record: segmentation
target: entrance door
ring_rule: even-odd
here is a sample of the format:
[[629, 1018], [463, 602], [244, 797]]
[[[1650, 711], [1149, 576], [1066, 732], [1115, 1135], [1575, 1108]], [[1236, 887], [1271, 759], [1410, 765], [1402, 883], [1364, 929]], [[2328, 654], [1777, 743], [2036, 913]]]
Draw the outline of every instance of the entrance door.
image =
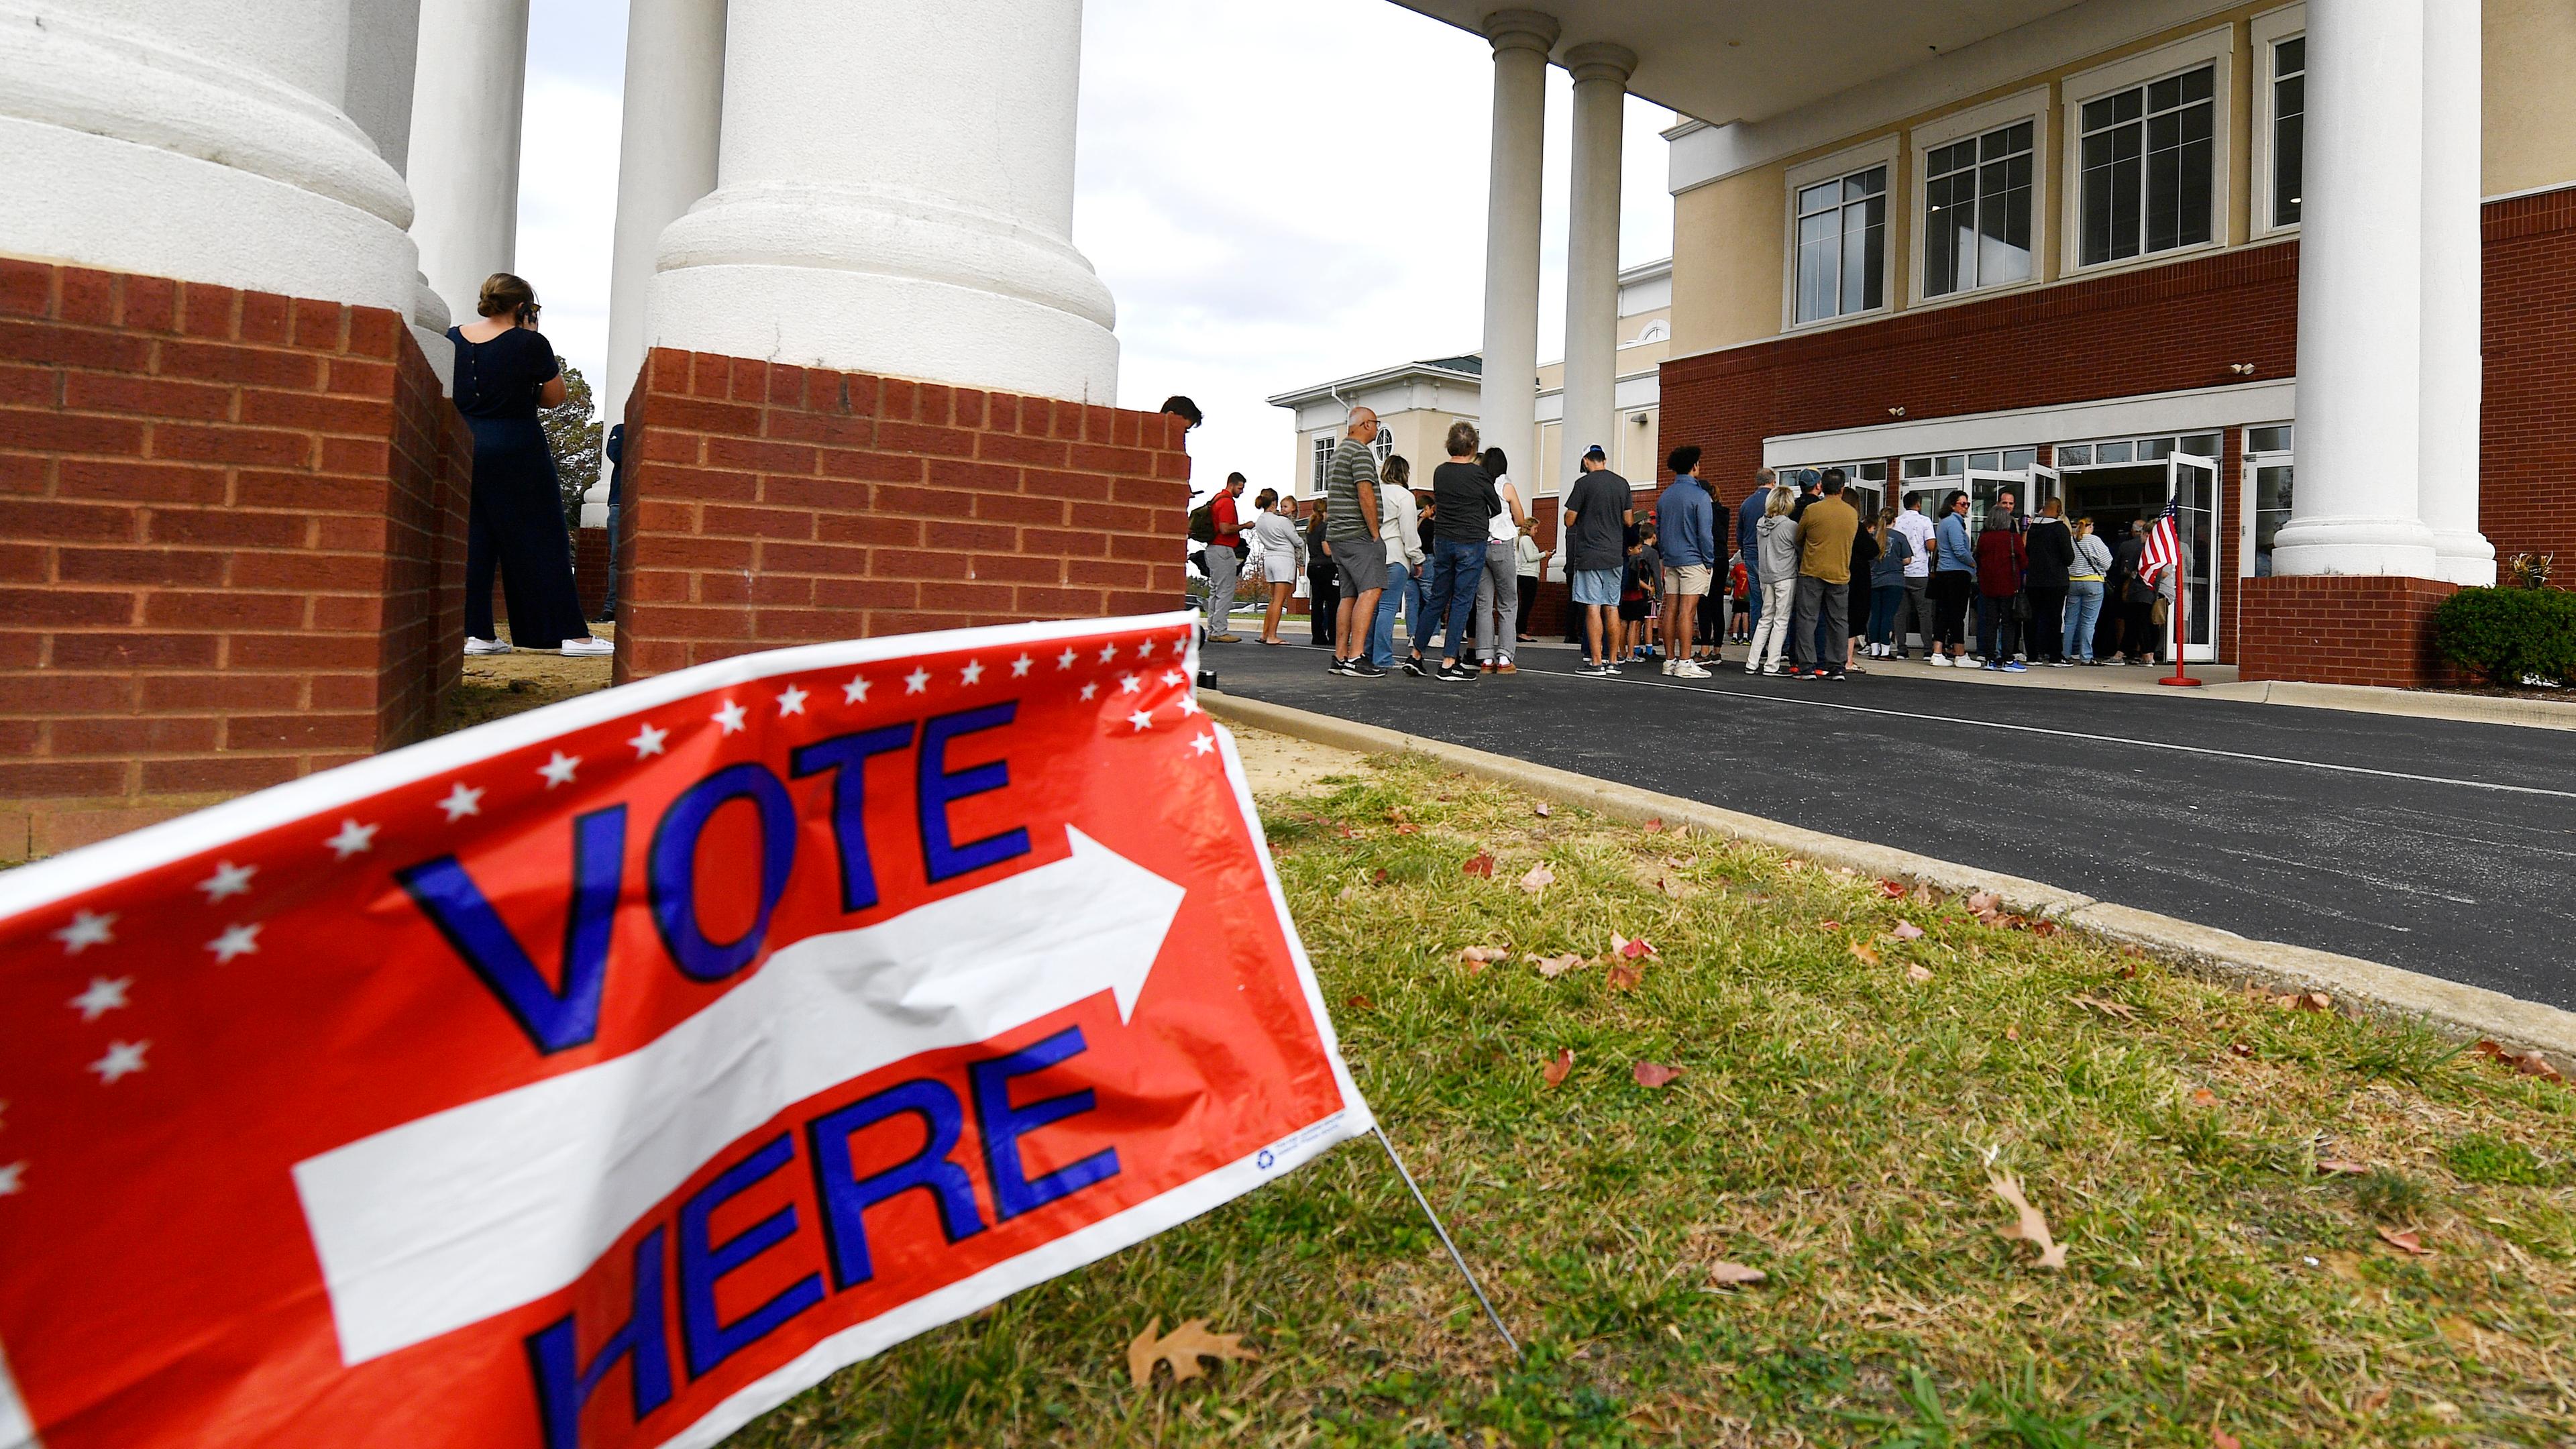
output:
[[2178, 540], [2186, 562], [2184, 584], [2187, 591], [2185, 660], [2196, 662], [2213, 662], [2219, 599], [2217, 578], [2220, 468], [2217, 460], [2176, 453], [2168, 457], [2168, 499], [2176, 506]]
[[2061, 473], [2054, 467], [2034, 464], [2029, 471], [2030, 497], [2023, 501], [2029, 517], [2038, 517], [2042, 503], [2052, 500], [2063, 500]]
[[[1967, 470], [1958, 485], [1969, 493], [1971, 504], [1970, 524], [1972, 533], [1982, 530], [1988, 512], [2005, 492], [2014, 495], [2017, 514], [2026, 519], [2032, 506], [2030, 479], [2022, 472]], [[1928, 516], [1939, 518], [1938, 512], [1927, 510]]]

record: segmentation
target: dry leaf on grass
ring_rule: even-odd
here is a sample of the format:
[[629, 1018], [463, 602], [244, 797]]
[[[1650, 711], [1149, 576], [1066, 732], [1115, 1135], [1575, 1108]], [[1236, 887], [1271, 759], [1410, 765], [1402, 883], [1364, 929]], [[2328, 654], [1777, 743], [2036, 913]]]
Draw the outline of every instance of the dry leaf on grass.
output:
[[2519, 1074], [2538, 1077], [2555, 1082], [2563, 1082], [2565, 1078], [2562, 1072], [2550, 1062], [2544, 1054], [2536, 1050], [2512, 1059], [2514, 1070]]
[[1665, 828], [1664, 822], [1659, 818], [1653, 818], [1644, 823], [1643, 829], [1648, 833], [1662, 833]]
[[1914, 925], [1909, 921], [1900, 920], [1890, 933], [1894, 938], [1901, 941], [1920, 939], [1926, 933], [1919, 927]]
[[1461, 869], [1463, 874], [1479, 878], [1490, 879], [1494, 873], [1495, 857], [1489, 852], [1480, 852], [1463, 863]]
[[1543, 1075], [1547, 1087], [1552, 1088], [1559, 1086], [1568, 1077], [1576, 1056], [1570, 1048], [1561, 1048], [1557, 1055], [1546, 1064]]
[[1548, 957], [1532, 956], [1528, 958], [1547, 979], [1554, 979], [1584, 964], [1586, 958], [1574, 953], [1565, 953], [1560, 955]]
[[1613, 932], [1611, 938], [1611, 955], [1633, 960], [1647, 958], [1657, 954], [1654, 947], [1643, 938], [1630, 939]]
[[2030, 924], [2030, 929], [2033, 934], [2044, 939], [2054, 937], [2062, 928], [2054, 921], [2043, 919]]
[[2231, 1043], [2229, 1050], [2233, 1055], [2244, 1058], [2251, 1058], [2255, 1056], [2255, 1048], [2248, 1043], [2241, 1041], [2236, 1041]]
[[2194, 1105], [2204, 1107], [2215, 1107], [2219, 1101], [2217, 1094], [2209, 1088], [2203, 1087], [2194, 1090], [2190, 1095], [2190, 1100]]
[[1711, 1263], [1708, 1276], [1712, 1287], [1725, 1288], [1763, 1283], [1768, 1280], [1765, 1271], [1723, 1260]]
[[1893, 880], [1882, 879], [1879, 883], [1880, 893], [1888, 900], [1902, 900], [1908, 893], [1908, 888], [1901, 883]]
[[2383, 1226], [2377, 1229], [2378, 1238], [2411, 1256], [2432, 1256], [2435, 1250], [2424, 1247], [2415, 1230], [2394, 1231]]
[[1410, 823], [1399, 823], [1394, 828], [1394, 833], [1398, 835], [1410, 835], [1418, 833], [1418, 827]]
[[1354, 994], [1347, 998], [1347, 1006], [1353, 1010], [1366, 1011], [1373, 1009], [1374, 1005], [1373, 1000], [1366, 995]]
[[1614, 964], [1607, 972], [1607, 980], [1610, 987], [1619, 990], [1632, 990], [1642, 983], [1642, 971], [1634, 967]]
[[1906, 973], [1908, 980], [1918, 984], [1930, 981], [1933, 977], [1933, 973], [1927, 968], [1917, 963], [1908, 965]]
[[1374, 871], [1372, 881], [1374, 885], [1383, 886], [1389, 883], [1390, 878], [1388, 870], [1384, 868], [1379, 868]]
[[1840, 921], [1832, 919], [1820, 919], [1817, 924], [1819, 929], [1823, 931], [1840, 931], [1843, 925]]
[[1795, 873], [1807, 869], [1807, 862], [1799, 858], [1792, 857], [1782, 860], [1781, 869], [1785, 872]]
[[2005, 1029], [2004, 1036], [2007, 1041], [2017, 1042], [2021, 1040], [2017, 1027], [2009, 1026]]
[[2072, 1003], [2124, 1021], [2135, 1021], [2137, 1009], [2124, 1003], [2103, 1000], [2084, 994], [2078, 994], [2066, 998]]
[[1999, 1236], [2029, 1242], [2041, 1250], [2035, 1266], [2053, 1269], [2064, 1269], [2066, 1261], [2066, 1246], [2054, 1240], [2045, 1217], [2029, 1203], [2018, 1180], [2007, 1176], [1990, 1176], [1990, 1188], [2017, 1211], [2017, 1219], [2014, 1224], [1998, 1229]]
[[2239, 1438], [2213, 1424], [2210, 1430], [2210, 1449], [2242, 1449], [2242, 1443]]
[[1557, 879], [1547, 863], [1542, 862], [1532, 867], [1519, 881], [1519, 887], [1525, 892], [1536, 896]]
[[1882, 958], [1878, 952], [1869, 945], [1861, 942], [1852, 942], [1848, 948], [1851, 955], [1866, 965], [1877, 966], [1882, 964]]
[[1661, 1088], [1675, 1080], [1684, 1073], [1684, 1067], [1668, 1066], [1648, 1061], [1637, 1061], [1632, 1068], [1632, 1076], [1640, 1086], [1650, 1088]]
[[1552, 814], [1552, 807], [1548, 802], [1540, 801], [1533, 804], [1533, 814], [1540, 818], [1549, 818]]
[[2357, 1161], [2342, 1159], [2320, 1159], [2314, 1164], [2318, 1173], [2328, 1175], [2350, 1175], [2359, 1176], [2368, 1175], [2371, 1170], [2368, 1165]]
[[1158, 1337], [1161, 1322], [1157, 1316], [1129, 1346], [1128, 1359], [1132, 1382], [1140, 1388], [1149, 1384], [1158, 1361], [1171, 1365], [1175, 1383], [1189, 1382], [1204, 1373], [1200, 1360], [1208, 1357], [1219, 1361], [1258, 1359], [1259, 1351], [1240, 1346], [1240, 1334], [1208, 1333], [1205, 1319], [1191, 1319], [1176, 1327], [1171, 1334]]
[[1469, 947], [1461, 950], [1458, 957], [1459, 961], [1466, 966], [1471, 975], [1481, 972], [1486, 965], [1507, 960], [1510, 953], [1507, 948], [1493, 947]]
[[2003, 902], [1999, 894], [1989, 891], [1980, 891], [1966, 897], [1965, 905], [1968, 911], [1981, 919], [1991, 918], [1999, 914]]

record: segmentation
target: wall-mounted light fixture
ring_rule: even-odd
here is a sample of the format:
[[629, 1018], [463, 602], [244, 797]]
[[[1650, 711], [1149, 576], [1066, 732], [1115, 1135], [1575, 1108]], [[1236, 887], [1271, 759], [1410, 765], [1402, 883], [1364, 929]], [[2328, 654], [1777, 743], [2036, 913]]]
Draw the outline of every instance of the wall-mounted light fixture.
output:
[[1906, 416], [1906, 409], [1902, 406], [1892, 406], [1887, 409], [1888, 416], [1901, 419]]
[[2251, 376], [2256, 372], [2257, 368], [2256, 364], [2248, 362], [2244, 363], [2229, 364], [2229, 372], [2241, 376]]

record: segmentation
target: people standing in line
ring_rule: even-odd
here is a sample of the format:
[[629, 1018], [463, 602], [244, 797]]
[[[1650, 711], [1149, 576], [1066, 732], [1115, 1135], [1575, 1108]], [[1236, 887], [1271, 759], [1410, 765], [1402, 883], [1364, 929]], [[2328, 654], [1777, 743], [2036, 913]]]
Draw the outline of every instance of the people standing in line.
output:
[[2141, 567], [2145, 546], [2145, 521], [2135, 519], [2113, 544], [2114, 570], [2112, 577], [2118, 627], [2118, 657], [2109, 662], [2120, 666], [2152, 663], [2150, 613], [2156, 592], [2151, 581], [2142, 576]]
[[616, 618], [618, 538], [622, 513], [623, 451], [623, 426], [621, 422], [609, 428], [604, 450], [609, 469], [609, 484], [606, 503], [607, 571], [600, 612], [595, 622], [612, 623]]
[[1307, 563], [1308, 595], [1311, 642], [1316, 648], [1334, 648], [1339, 595], [1337, 570], [1328, 550], [1327, 525], [1329, 498], [1319, 494], [1304, 528]]
[[1976, 591], [1977, 556], [1968, 528], [1969, 494], [1955, 489], [1946, 496], [1934, 534], [1934, 555], [1929, 589], [1936, 615], [1935, 633], [1927, 644], [1927, 663], [1940, 667], [1956, 667], [1963, 652], [1969, 601]]
[[1694, 660], [1693, 641], [1702, 602], [1711, 594], [1716, 564], [1723, 555], [1722, 523], [1708, 489], [1694, 474], [1703, 450], [1687, 443], [1669, 453], [1666, 466], [1676, 475], [1659, 497], [1656, 510], [1660, 558], [1665, 571], [1664, 650], [1662, 674], [1693, 679], [1710, 677]]
[[1537, 520], [1535, 515], [1524, 514], [1515, 543], [1517, 607], [1515, 617], [1517, 643], [1535, 642], [1536, 636], [1529, 630], [1534, 617], [1538, 590], [1550, 555], [1536, 541]]
[[1278, 629], [1293, 591], [1300, 543], [1295, 520], [1289, 516], [1276, 490], [1266, 489], [1256, 499], [1257, 514], [1254, 526], [1254, 545], [1260, 555], [1268, 599], [1260, 643], [1279, 647], [1287, 643], [1278, 636]]
[[1380, 482], [1380, 534], [1389, 577], [1371, 621], [1366, 658], [1381, 671], [1393, 668], [1396, 662], [1392, 635], [1401, 603], [1408, 616], [1408, 623], [1417, 635], [1422, 631], [1422, 613], [1413, 585], [1423, 571], [1426, 559], [1418, 544], [1419, 509], [1410, 485], [1410, 464], [1398, 454], [1387, 459]]
[[1498, 447], [1484, 450], [1480, 460], [1504, 509], [1488, 520], [1483, 571], [1477, 583], [1473, 612], [1477, 653], [1484, 673], [1507, 674], [1518, 672], [1513, 661], [1519, 617], [1518, 547], [1529, 519], [1523, 503], [1508, 474], [1506, 454]]
[[1892, 628], [1892, 658], [1910, 658], [1909, 636], [1919, 633], [1927, 656], [1933, 653], [1936, 626], [1928, 603], [1935, 524], [1923, 511], [1921, 493], [1910, 495], [1893, 528], [1905, 538], [1909, 551], [1903, 581], [1905, 593]]
[[1385, 554], [1379, 535], [1379, 477], [1372, 445], [1381, 429], [1373, 410], [1356, 406], [1349, 411], [1345, 435], [1334, 450], [1327, 468], [1327, 544], [1340, 575], [1341, 589], [1335, 633], [1335, 657], [1328, 672], [1363, 678], [1380, 678], [1386, 673], [1364, 657], [1369, 627], [1386, 584]]
[[2028, 621], [2023, 634], [2031, 661], [2058, 668], [2070, 667], [2063, 645], [2063, 609], [2071, 591], [2071, 569], [2076, 560], [2073, 536], [2062, 517], [2063, 504], [2052, 497], [2039, 504], [2039, 516], [2031, 521], [2026, 532]]
[[2105, 582], [2113, 564], [2110, 549], [2094, 535], [2094, 520], [2088, 516], [2075, 522], [2072, 532], [2073, 561], [2069, 565], [2069, 589], [2059, 656], [2090, 667], [2097, 665], [2095, 640], [2104, 597]]
[[1655, 546], [1656, 533], [1651, 521], [1629, 528], [1619, 607], [1620, 639], [1614, 650], [1614, 658], [1621, 663], [1643, 663], [1648, 659], [1648, 641], [1653, 632], [1657, 597], [1660, 593], [1661, 569]]
[[1503, 503], [1481, 461], [1477, 431], [1472, 424], [1462, 421], [1452, 424], [1446, 439], [1449, 458], [1434, 470], [1432, 489], [1435, 515], [1430, 566], [1432, 581], [1430, 613], [1446, 630], [1442, 664], [1433, 677], [1452, 682], [1478, 679], [1481, 671], [1460, 659], [1475, 610], [1477, 591], [1485, 571], [1491, 519], [1503, 509]]
[[1881, 542], [1881, 552], [1870, 566], [1871, 602], [1867, 640], [1869, 656], [1877, 658], [1904, 658], [1900, 620], [1909, 602], [1908, 579], [1917, 560], [1912, 533], [1900, 526], [1905, 517], [1921, 518], [1919, 507], [1901, 512], [1891, 507], [1881, 509], [1875, 521], [1875, 531]]
[[1762, 599], [1755, 609], [1745, 672], [1776, 676], [1795, 621], [1800, 524], [1792, 515], [1796, 495], [1787, 487], [1770, 487], [1763, 516], [1755, 527], [1752, 552], [1759, 558]]
[[1756, 535], [1777, 486], [1776, 470], [1765, 468], [1757, 471], [1753, 486], [1737, 509], [1735, 533], [1749, 577], [1750, 612], [1745, 633], [1748, 639], [1766, 605], [1767, 591], [1761, 550], [1757, 546]]
[[1230, 473], [1208, 505], [1213, 532], [1204, 553], [1208, 590], [1206, 621], [1207, 641], [1213, 643], [1241, 642], [1231, 629], [1232, 610], [1239, 585], [1243, 556], [1242, 521], [1237, 503], [1248, 481], [1240, 471]]
[[[611, 642], [593, 637], [580, 609], [557, 471], [538, 410], [562, 405], [567, 391], [559, 358], [537, 326], [542, 309], [530, 284], [514, 274], [495, 273], [480, 288], [477, 322], [447, 329], [454, 348], [453, 398], [474, 439], [465, 569], [466, 655], [492, 655], [523, 649], [556, 651], [569, 658], [613, 654]], [[513, 640], [499, 640], [490, 603], [496, 568], [505, 596]]]
[[1985, 671], [2026, 672], [2026, 666], [2013, 657], [2019, 649], [2020, 624], [2018, 615], [2027, 562], [2026, 547], [2008, 496], [2000, 499], [1989, 511], [1977, 539], [1980, 651]]
[[[1857, 513], [1842, 496], [1846, 482], [1840, 469], [1827, 469], [1819, 482], [1819, 494], [1792, 511], [1800, 526], [1795, 612], [1791, 643], [1798, 664], [1792, 673], [1813, 680], [1843, 681], [1847, 676], [1843, 666], [1848, 636], [1847, 606], [1853, 544], [1859, 525]], [[1819, 645], [1827, 637], [1834, 642], [1830, 657]]]
[[1615, 676], [1616, 666], [1606, 648], [1615, 647], [1626, 529], [1634, 519], [1632, 494], [1627, 480], [1607, 467], [1605, 448], [1595, 443], [1581, 456], [1579, 477], [1560, 505], [1560, 525], [1571, 587], [1571, 601], [1582, 622], [1587, 654], [1575, 672], [1592, 677]]
[[1871, 605], [1871, 577], [1878, 559], [1884, 550], [1880, 520], [1876, 515], [1862, 516], [1854, 535], [1846, 594], [1846, 628], [1840, 640], [1826, 644], [1840, 643], [1845, 670], [1852, 673], [1866, 673], [1867, 669], [1856, 660], [1866, 634]]

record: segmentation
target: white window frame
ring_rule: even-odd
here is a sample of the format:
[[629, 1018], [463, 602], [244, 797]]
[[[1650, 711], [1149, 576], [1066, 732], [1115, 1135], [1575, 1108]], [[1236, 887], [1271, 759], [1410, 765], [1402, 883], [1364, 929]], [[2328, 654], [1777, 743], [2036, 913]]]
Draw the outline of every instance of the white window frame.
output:
[[2304, 36], [2305, 3], [2288, 5], [2253, 17], [2250, 24], [2252, 81], [2249, 240], [2265, 240], [2299, 234], [2299, 223], [2274, 224], [2271, 213], [2274, 190], [2274, 160], [2275, 102], [2273, 67], [2274, 47], [2284, 41]]
[[[1911, 133], [1911, 168], [1909, 182], [1910, 304], [1934, 306], [2046, 282], [2051, 240], [2050, 89], [2044, 85], [1917, 126]], [[2026, 120], [2033, 123], [2032, 165], [2031, 242], [2032, 275], [2024, 281], [1987, 283], [1933, 297], [1927, 293], [1926, 252], [1929, 237], [1928, 160], [1931, 151]]]
[[[1783, 202], [1784, 259], [1782, 317], [1782, 332], [1810, 330], [1880, 317], [1899, 310], [1896, 229], [1898, 187], [1906, 183], [1901, 168], [1902, 134], [1892, 132], [1787, 170]], [[1888, 175], [1888, 243], [1883, 249], [1881, 284], [1882, 302], [1878, 307], [1801, 322], [1798, 317], [1799, 220], [1797, 198], [1802, 188], [1865, 170], [1885, 165]]]
[[[2097, 275], [2162, 264], [2223, 249], [2229, 245], [2234, 108], [2233, 101], [2234, 36], [2232, 26], [2220, 26], [2125, 59], [2067, 77], [2062, 83], [2061, 127], [2067, 142], [2059, 161], [2060, 276]], [[2081, 258], [2082, 106], [2104, 96], [2212, 64], [2212, 118], [2211, 239], [2206, 242], [2085, 265]]]
[[1313, 472], [1310, 496], [1319, 496], [1326, 490], [1330, 458], [1339, 441], [1334, 434], [1327, 432], [1318, 435], [1309, 441], [1309, 452], [1312, 459]]

